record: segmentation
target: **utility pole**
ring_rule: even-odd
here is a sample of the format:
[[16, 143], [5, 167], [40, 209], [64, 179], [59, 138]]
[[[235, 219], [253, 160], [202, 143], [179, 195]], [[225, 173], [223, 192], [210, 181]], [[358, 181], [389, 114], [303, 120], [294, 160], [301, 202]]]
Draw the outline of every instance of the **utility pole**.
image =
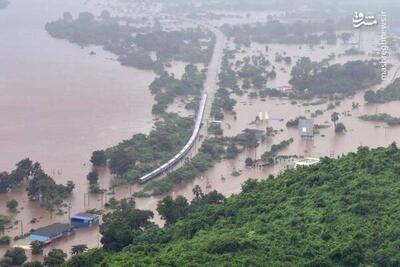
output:
[[21, 237], [22, 237], [24, 233], [23, 228], [23, 222], [24, 221], [20, 220], [21, 232]]
[[71, 202], [69, 202], [68, 209], [68, 218], [70, 221], [71, 217], [71, 212], [70, 214], [71, 208]]

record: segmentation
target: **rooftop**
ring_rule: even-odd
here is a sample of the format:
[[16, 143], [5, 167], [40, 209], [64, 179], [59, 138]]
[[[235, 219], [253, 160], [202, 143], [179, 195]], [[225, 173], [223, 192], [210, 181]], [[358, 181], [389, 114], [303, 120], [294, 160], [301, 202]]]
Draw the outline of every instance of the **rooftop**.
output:
[[66, 231], [71, 231], [73, 228], [74, 227], [69, 224], [56, 223], [52, 224], [42, 228], [40, 228], [32, 233], [34, 235], [38, 235], [43, 236], [50, 237], [50, 238], [58, 235]]
[[308, 166], [316, 164], [320, 162], [320, 159], [318, 158], [313, 158], [307, 157], [309, 158], [305, 158], [296, 162], [295, 161], [295, 166]]
[[83, 219], [95, 219], [99, 217], [99, 216], [94, 214], [88, 213], [78, 213], [74, 215], [70, 218]]

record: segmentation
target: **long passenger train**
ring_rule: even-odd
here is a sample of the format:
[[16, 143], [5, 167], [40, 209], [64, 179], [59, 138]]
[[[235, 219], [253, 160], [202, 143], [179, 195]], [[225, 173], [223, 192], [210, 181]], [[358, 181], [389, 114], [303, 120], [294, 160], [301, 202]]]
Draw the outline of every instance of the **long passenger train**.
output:
[[203, 94], [200, 104], [196, 119], [195, 124], [194, 130], [189, 140], [183, 148], [171, 159], [160, 167], [149, 173], [140, 178], [139, 179], [139, 183], [143, 184], [152, 179], [162, 174], [169, 169], [179, 162], [190, 150], [194, 144], [198, 136], [201, 127], [201, 123], [203, 118], [206, 104], [207, 100], [207, 94]]

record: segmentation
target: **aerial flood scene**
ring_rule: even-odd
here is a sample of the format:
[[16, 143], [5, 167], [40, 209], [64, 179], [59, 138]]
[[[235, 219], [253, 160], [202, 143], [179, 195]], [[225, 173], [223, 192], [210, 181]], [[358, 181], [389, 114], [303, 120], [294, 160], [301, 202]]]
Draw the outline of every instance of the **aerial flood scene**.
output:
[[398, 0], [379, 1], [345, 0], [334, 1], [310, 0], [0, 0], [0, 266], [50, 267], [133, 266], [400, 266], [400, 5]]

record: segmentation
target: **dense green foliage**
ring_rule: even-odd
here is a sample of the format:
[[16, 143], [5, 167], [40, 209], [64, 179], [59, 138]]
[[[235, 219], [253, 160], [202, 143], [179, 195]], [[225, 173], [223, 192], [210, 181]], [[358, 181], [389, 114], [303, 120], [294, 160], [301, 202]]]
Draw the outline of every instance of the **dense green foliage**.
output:
[[[92, 14], [87, 12], [83, 12], [74, 20], [70, 13], [65, 13], [63, 18], [57, 21], [51, 22], [46, 24], [46, 29], [51, 36], [55, 38], [65, 39], [80, 45], [98, 45], [102, 46], [107, 50], [119, 56], [118, 59], [121, 64], [147, 70], [153, 70], [158, 71], [163, 68], [160, 64], [164, 61], [172, 59], [185, 61], [191, 63], [208, 62], [211, 56], [215, 42], [215, 37], [210, 31], [204, 31], [200, 28], [177, 31], [164, 31], [155, 25], [152, 27], [138, 27], [132, 26], [131, 20], [127, 18], [111, 17], [108, 15], [104, 15], [97, 18]], [[158, 60], [153, 60], [150, 55], [150, 52], [155, 52]]]
[[220, 120], [224, 118], [224, 116], [223, 112], [232, 112], [234, 109], [235, 104], [236, 106], [236, 100], [231, 98], [230, 95], [231, 94], [228, 90], [223, 88], [219, 88], [216, 93], [214, 97], [214, 100], [212, 104], [211, 114], [216, 120]]
[[[249, 46], [251, 42], [268, 43], [280, 43], [299, 44], [303, 43], [312, 44], [318, 44], [323, 40], [327, 41], [330, 44], [335, 44], [337, 37], [334, 31], [337, 27], [333, 21], [327, 20], [324, 22], [308, 22], [298, 21], [294, 23], [283, 23], [278, 20], [270, 20], [265, 23], [249, 24], [234, 26], [225, 24], [222, 28], [225, 33], [229, 38], [233, 38], [234, 43]], [[322, 34], [318, 34], [318, 32], [323, 32]]]
[[394, 117], [386, 113], [378, 113], [380, 114], [364, 115], [360, 116], [359, 118], [366, 121], [380, 122], [384, 122], [388, 124], [389, 126], [400, 125], [400, 118], [396, 117]]
[[43, 264], [39, 261], [34, 261], [32, 262], [27, 262], [22, 265], [22, 267], [43, 267]]
[[71, 249], [71, 255], [79, 255], [83, 253], [87, 250], [88, 250], [88, 249], [87, 245], [83, 244], [79, 244], [81, 245], [74, 245]]
[[104, 150], [97, 150], [92, 153], [92, 156], [90, 160], [93, 165], [96, 166], [105, 166], [107, 162], [107, 158]]
[[342, 65], [336, 64], [326, 67], [312, 61], [307, 57], [302, 57], [291, 70], [291, 78], [289, 82], [298, 91], [314, 95], [317, 94], [327, 94], [340, 93], [348, 95], [352, 94], [357, 90], [364, 89], [380, 83], [381, 79], [377, 62], [373, 61], [349, 61]]
[[0, 244], [1, 246], [8, 245], [11, 243], [11, 237], [9, 236], [1, 236], [0, 239]]
[[3, 234], [6, 227], [7, 226], [11, 223], [11, 218], [5, 215], [1, 214], [0, 215], [0, 232], [3, 232]]
[[43, 242], [35, 240], [30, 243], [31, 251], [32, 255], [38, 255], [43, 253], [43, 249], [45, 244]]
[[285, 140], [277, 144], [273, 144], [270, 149], [271, 150], [267, 151], [261, 155], [261, 159], [264, 163], [269, 164], [273, 164], [275, 159], [275, 158], [281, 150], [283, 150], [289, 146], [294, 141], [291, 137], [291, 139]]
[[[0, 173], [0, 193], [6, 193], [13, 188], [20, 186], [24, 181], [28, 182], [27, 192], [30, 200], [33, 201], [40, 201], [43, 206], [48, 209], [52, 209], [56, 205], [61, 204], [63, 199], [68, 197], [74, 189], [74, 185], [72, 181], [68, 181], [67, 185], [56, 184], [54, 180], [42, 170], [40, 163], [37, 162], [33, 163], [29, 158], [22, 160], [16, 164], [16, 169], [10, 173], [4, 172]], [[19, 204], [13, 201], [12, 201], [6, 205], [11, 209], [15, 209]]]
[[371, 90], [366, 91], [364, 97], [367, 102], [374, 103], [384, 103], [392, 101], [399, 101], [400, 99], [400, 78], [397, 78], [394, 82], [390, 84], [386, 87], [375, 92]]
[[176, 97], [181, 96], [200, 96], [200, 94], [203, 89], [203, 83], [205, 79], [205, 75], [204, 72], [199, 71], [195, 65], [190, 64], [185, 67], [185, 72], [180, 80], [171, 75], [166, 72], [162, 72], [161, 75], [154, 80], [149, 87], [153, 95], [155, 95], [156, 104], [153, 107], [152, 111], [156, 114], [160, 114], [164, 113], [169, 104], [173, 102]]
[[[178, 31], [160, 31], [144, 34], [138, 34], [135, 39], [135, 43], [140, 47], [147, 50], [156, 52], [158, 58], [162, 60], [167, 59], [171, 59], [180, 60], [193, 63], [204, 62], [202, 63], [207, 63], [211, 57], [215, 40], [214, 35], [210, 32], [205, 32], [198, 28], [197, 29], [193, 29]], [[201, 48], [205, 45], [205, 49]]]
[[174, 199], [170, 196], [167, 196], [162, 200], [158, 203], [157, 210], [163, 220], [165, 220], [166, 224], [173, 224], [177, 222], [177, 220], [185, 216], [188, 212], [189, 208], [189, 204], [186, 198], [179, 196]]
[[75, 186], [72, 181], [68, 181], [66, 185], [58, 184], [48, 175], [43, 171], [39, 163], [35, 163], [32, 167], [31, 174], [32, 178], [29, 179], [29, 183], [27, 189], [28, 196], [31, 201], [40, 201], [41, 205], [47, 209], [52, 210], [56, 206], [62, 204], [63, 199], [69, 197], [73, 190]]
[[306, 119], [306, 117], [302, 116], [298, 116], [300, 117], [296, 117], [295, 119], [288, 120], [286, 124], [286, 127], [290, 128], [294, 128], [298, 127], [299, 123], [299, 120], [302, 119]]
[[149, 182], [144, 188], [144, 192], [151, 192], [152, 195], [160, 195], [168, 192], [173, 189], [173, 185], [179, 184], [183, 182], [192, 180], [193, 179], [202, 172], [207, 170], [214, 165], [216, 161], [220, 160], [221, 156], [225, 153], [225, 147], [230, 144], [230, 140], [227, 138], [209, 138], [204, 141], [199, 151], [193, 158], [189, 160], [181, 167], [167, 174], [167, 176], [161, 179], [154, 181]]
[[146, 211], [135, 209], [135, 203], [132, 201], [122, 200], [115, 209], [113, 213], [110, 213], [103, 216], [103, 223], [100, 227], [100, 232], [102, 235], [101, 242], [103, 243], [103, 247], [108, 250], [120, 250], [131, 243], [134, 238], [154, 224], [149, 221], [153, 218], [153, 213], [150, 211]]
[[[27, 259], [24, 249], [16, 247], [17, 248], [10, 249], [5, 252], [3, 260], [5, 258], [9, 259], [10, 266], [15, 265], [20, 265], [24, 263]], [[1, 264], [0, 262], [0, 266], [3, 266]]]
[[135, 182], [140, 177], [166, 162], [176, 154], [186, 143], [192, 132], [193, 124], [193, 120], [189, 118], [182, 118], [177, 115], [171, 114], [167, 114], [162, 121], [157, 122], [148, 136], [141, 134], [136, 134], [130, 139], [122, 142], [116, 146], [108, 149], [106, 153], [109, 160], [108, 164], [112, 173], [121, 177], [124, 181]]
[[89, 190], [91, 193], [98, 194], [104, 192], [104, 190], [100, 188], [99, 181], [98, 183], [99, 177], [98, 171], [95, 169], [88, 173], [87, 177], [86, 177], [89, 183]]
[[35, 167], [30, 159], [26, 158], [26, 159], [22, 160], [16, 164], [16, 169], [15, 169], [10, 173], [4, 172], [0, 172], [0, 193], [5, 193], [9, 191], [11, 189], [20, 186], [24, 180], [28, 179]]
[[78, 257], [81, 262], [91, 262], [92, 266], [223, 266], [394, 266], [400, 265], [398, 249], [400, 215], [399, 211], [400, 165], [400, 151], [394, 144], [386, 148], [371, 149], [361, 146], [356, 153], [351, 153], [336, 160], [324, 158], [319, 165], [287, 171], [277, 177], [258, 182], [250, 180], [243, 185], [241, 193], [216, 204], [207, 204], [189, 212], [175, 223], [160, 229], [155, 228], [144, 231], [132, 241], [132, 245], [117, 254], [109, 253], [99, 250]]
[[62, 251], [64, 250], [58, 249], [52, 249], [47, 255], [44, 259], [44, 265], [47, 267], [61, 267], [67, 257], [67, 254]]
[[17, 211], [18, 203], [19, 205], [18, 201], [17, 201], [14, 199], [7, 201], [6, 204], [7, 207], [10, 211], [15, 212]]

